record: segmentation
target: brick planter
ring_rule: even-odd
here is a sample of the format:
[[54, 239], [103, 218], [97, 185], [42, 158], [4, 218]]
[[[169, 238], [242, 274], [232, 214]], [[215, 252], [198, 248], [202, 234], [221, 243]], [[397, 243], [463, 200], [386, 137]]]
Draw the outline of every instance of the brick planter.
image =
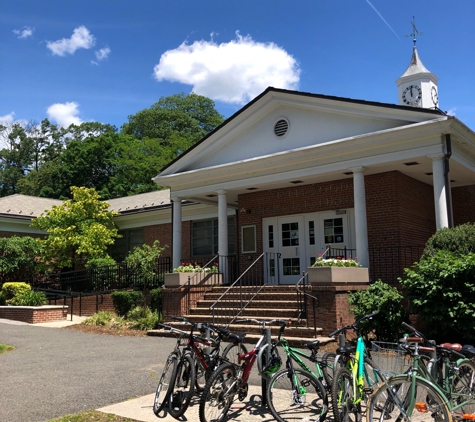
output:
[[222, 274], [212, 273], [166, 273], [164, 279], [164, 283], [165, 287], [178, 287], [186, 285], [188, 282], [189, 277], [190, 279], [190, 284], [193, 285], [222, 285]]
[[368, 268], [354, 267], [340, 267], [330, 266], [328, 267], [312, 267], [308, 268], [308, 281], [313, 285], [336, 285], [349, 284], [356, 285], [369, 283], [369, 275]]
[[67, 319], [68, 306], [58, 305], [47, 305], [43, 306], [0, 306], [0, 318], [20, 321], [32, 324], [46, 322], [50, 322]]

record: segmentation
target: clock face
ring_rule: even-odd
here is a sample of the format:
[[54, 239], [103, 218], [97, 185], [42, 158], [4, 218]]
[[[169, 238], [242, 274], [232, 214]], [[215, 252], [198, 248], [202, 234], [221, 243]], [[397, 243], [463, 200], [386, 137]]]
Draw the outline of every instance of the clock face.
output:
[[437, 89], [436, 87], [432, 87], [431, 92], [432, 99], [434, 106], [438, 107], [438, 94]]
[[419, 86], [415, 85], [410, 85], [403, 91], [402, 98], [405, 103], [409, 105], [418, 105], [422, 95], [421, 89]]

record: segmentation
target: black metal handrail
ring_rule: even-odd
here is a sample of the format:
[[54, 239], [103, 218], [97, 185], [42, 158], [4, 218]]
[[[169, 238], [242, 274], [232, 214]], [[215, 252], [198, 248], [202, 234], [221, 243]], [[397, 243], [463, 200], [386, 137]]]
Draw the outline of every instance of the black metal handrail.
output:
[[309, 327], [308, 315], [307, 306], [307, 297], [311, 299], [312, 304], [313, 316], [313, 328], [315, 336], [317, 335], [316, 316], [316, 309], [318, 301], [317, 297], [310, 293], [307, 288], [309, 286], [308, 277], [308, 272], [303, 272], [301, 279], [297, 282], [296, 286], [297, 296], [297, 301], [298, 317], [299, 323], [302, 319], [306, 319], [306, 326]]
[[[278, 279], [278, 274], [276, 271], [275, 265], [280, 254], [264, 252], [242, 273], [210, 307], [210, 312], [212, 315], [213, 324], [228, 326], [238, 318], [264, 287], [269, 284], [269, 279]], [[269, 264], [273, 260], [274, 264], [273, 275], [269, 270], [272, 266]], [[263, 282], [264, 269], [267, 270], [267, 277]], [[218, 315], [221, 319], [218, 321]]]

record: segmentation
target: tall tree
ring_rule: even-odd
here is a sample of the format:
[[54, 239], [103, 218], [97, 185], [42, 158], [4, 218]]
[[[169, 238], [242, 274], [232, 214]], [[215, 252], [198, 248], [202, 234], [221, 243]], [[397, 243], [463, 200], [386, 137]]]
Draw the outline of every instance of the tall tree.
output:
[[165, 147], [175, 147], [179, 144], [174, 152], [178, 154], [195, 143], [222, 123], [225, 118], [216, 111], [214, 102], [209, 98], [193, 93], [186, 95], [182, 93], [166, 97], [161, 97], [159, 101], [148, 108], [128, 117], [129, 122], [122, 126], [122, 133], [133, 135], [139, 139], [150, 138], [160, 140], [161, 145]]
[[38, 240], [41, 247], [41, 259], [47, 266], [60, 268], [70, 267], [76, 262], [81, 262], [85, 264], [90, 260], [110, 258], [107, 252], [107, 247], [114, 243], [114, 239], [120, 237], [117, 227], [113, 224], [113, 216], [118, 213], [107, 211], [109, 204], [100, 200], [100, 197], [94, 189], [72, 186], [71, 190], [73, 198], [66, 201], [60, 206], [54, 206], [51, 210], [47, 211], [45, 216], [40, 216], [32, 221], [32, 226], [48, 233], [47, 237]]

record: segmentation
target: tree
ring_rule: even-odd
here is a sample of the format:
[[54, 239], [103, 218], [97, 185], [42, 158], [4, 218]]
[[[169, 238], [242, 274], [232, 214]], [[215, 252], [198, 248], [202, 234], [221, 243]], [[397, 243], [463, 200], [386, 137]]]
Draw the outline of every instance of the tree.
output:
[[1, 282], [16, 281], [27, 279], [31, 277], [35, 272], [38, 266], [36, 260], [39, 250], [38, 243], [32, 237], [26, 236], [21, 237], [15, 236], [7, 238], [0, 238], [0, 273], [2, 277]]
[[122, 126], [122, 133], [132, 135], [139, 139], [149, 138], [158, 140], [163, 147], [170, 148], [174, 151], [175, 157], [198, 141], [222, 123], [224, 119], [215, 109], [214, 102], [209, 98], [193, 93], [186, 95], [182, 93], [166, 97], [161, 97], [159, 101], [148, 108], [128, 117], [129, 122]]
[[32, 227], [48, 232], [47, 238], [37, 240], [41, 247], [41, 256], [44, 263], [49, 266], [59, 268], [70, 267], [78, 261], [84, 264], [88, 261], [103, 258], [110, 258], [107, 252], [107, 247], [114, 243], [114, 239], [120, 237], [117, 227], [113, 224], [113, 216], [118, 213], [107, 211], [109, 204], [100, 201], [100, 197], [94, 189], [71, 186], [72, 199], [65, 201], [61, 206], [54, 206], [51, 210], [47, 211], [45, 216], [41, 216], [33, 220]]

